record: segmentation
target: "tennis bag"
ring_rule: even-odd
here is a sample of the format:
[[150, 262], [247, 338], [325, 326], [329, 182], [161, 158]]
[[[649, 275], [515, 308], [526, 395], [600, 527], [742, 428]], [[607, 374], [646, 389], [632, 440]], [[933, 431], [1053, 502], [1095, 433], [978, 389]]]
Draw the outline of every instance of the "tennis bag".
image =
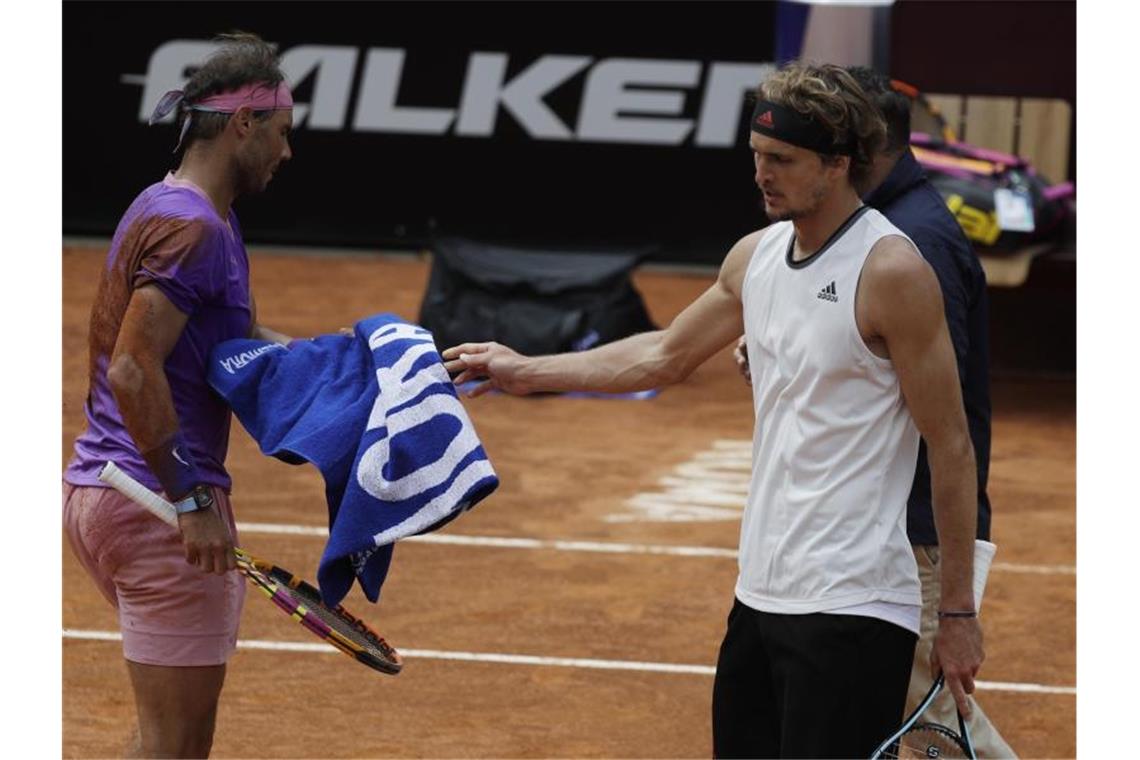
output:
[[1008, 251], [1058, 236], [1075, 217], [1075, 190], [1072, 182], [1050, 185], [1026, 160], [1014, 155], [975, 146], [960, 141], [936, 105], [914, 86], [898, 80], [891, 80], [891, 87], [911, 101], [911, 149], [967, 235], [975, 244], [999, 251]]
[[1024, 160], [1016, 156], [957, 142], [950, 143], [916, 131], [911, 137], [912, 151], [970, 240], [989, 249], [1009, 251], [1058, 236], [1075, 215], [1074, 186], [1070, 183], [1051, 185]]
[[491, 245], [460, 238], [443, 238], [433, 241], [433, 262], [429, 281], [422, 303], [418, 322], [432, 333], [440, 349], [466, 342], [497, 341], [529, 356], [585, 349], [656, 328], [630, 278], [631, 270], [649, 253], [551, 252]]

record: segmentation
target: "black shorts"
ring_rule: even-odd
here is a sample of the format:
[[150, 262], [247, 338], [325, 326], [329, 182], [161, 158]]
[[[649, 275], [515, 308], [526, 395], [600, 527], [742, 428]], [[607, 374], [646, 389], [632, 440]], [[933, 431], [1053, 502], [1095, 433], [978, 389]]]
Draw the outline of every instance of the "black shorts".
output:
[[729, 615], [726, 634], [720, 650], [713, 692], [713, 754], [719, 758], [767, 758], [782, 757], [849, 758], [869, 757], [876, 747], [901, 724], [917, 636], [902, 627], [873, 617], [821, 613], [797, 615], [767, 613], [754, 610], [736, 600]]

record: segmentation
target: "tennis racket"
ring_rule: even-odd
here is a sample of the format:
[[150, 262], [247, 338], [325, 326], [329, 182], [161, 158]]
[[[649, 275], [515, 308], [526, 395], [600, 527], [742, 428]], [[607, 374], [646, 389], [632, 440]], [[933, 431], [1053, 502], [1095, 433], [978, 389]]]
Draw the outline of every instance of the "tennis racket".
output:
[[[398, 674], [402, 667], [402, 660], [397, 651], [363, 621], [340, 606], [329, 608], [322, 603], [318, 589], [277, 565], [260, 559], [239, 548], [234, 548], [238, 570], [280, 609], [315, 635], [361, 663], [383, 673]], [[97, 477], [171, 526], [178, 528], [177, 515], [173, 505], [141, 484], [113, 463], [108, 462]]]
[[872, 760], [883, 758], [963, 758], [977, 760], [966, 723], [958, 711], [958, 732], [937, 723], [919, 721], [923, 713], [933, 702], [944, 686], [944, 676], [940, 674], [922, 701], [905, 721], [899, 731], [884, 741], [872, 756]]

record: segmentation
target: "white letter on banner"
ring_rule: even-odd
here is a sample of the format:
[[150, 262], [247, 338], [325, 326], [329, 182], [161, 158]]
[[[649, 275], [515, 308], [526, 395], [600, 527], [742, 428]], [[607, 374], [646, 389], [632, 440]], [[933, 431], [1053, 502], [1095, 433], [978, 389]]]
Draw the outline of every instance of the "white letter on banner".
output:
[[440, 134], [445, 133], [456, 115], [451, 109], [399, 107], [395, 105], [405, 56], [404, 49], [384, 48], [371, 48], [368, 53], [355, 116], [354, 126], [357, 130], [367, 131]]
[[740, 138], [737, 131], [746, 93], [752, 90], [776, 70], [775, 64], [759, 64], [719, 63], [712, 64], [705, 89], [705, 93], [694, 143], [699, 146], [718, 147], [731, 147]]
[[[472, 426], [468, 424], [465, 411], [456, 397], [448, 393], [431, 394], [416, 405], [390, 415], [390, 409], [415, 397], [434, 384], [450, 382], [445, 369], [437, 362], [425, 367], [410, 378], [404, 379], [412, 367], [422, 356], [437, 351], [428, 332], [414, 325], [398, 324], [382, 327], [370, 336], [369, 345], [373, 351], [397, 340], [412, 339], [420, 341], [406, 349], [391, 367], [378, 367], [376, 373], [380, 391], [371, 413], [367, 430], [373, 430], [387, 425], [387, 436], [371, 445], [362, 456], [356, 476], [360, 487], [376, 499], [391, 501], [403, 500], [447, 482], [452, 476], [459, 462], [480, 444]], [[456, 417], [460, 423], [459, 431], [438, 460], [395, 480], [387, 480], [382, 473], [390, 458], [390, 442], [399, 434], [423, 424], [441, 415]]]
[[[189, 78], [187, 69], [192, 66], [197, 66], [219, 47], [219, 44], [194, 40], [171, 40], [158, 47], [152, 54], [148, 63], [146, 78], [140, 103], [139, 120], [146, 123], [159, 101], [166, 92], [183, 87]], [[174, 119], [174, 113], [163, 118], [162, 123], [171, 123]]]
[[295, 103], [293, 111], [295, 126], [305, 125], [314, 130], [341, 130], [344, 126], [358, 53], [355, 47], [337, 46], [300, 45], [285, 52], [281, 58], [281, 67], [291, 88], [296, 89], [310, 74], [314, 75], [311, 104]]
[[542, 100], [545, 95], [587, 66], [591, 61], [590, 57], [548, 55], [540, 58], [504, 86], [508, 57], [505, 53], [472, 53], [464, 85], [460, 113], [455, 132], [460, 135], [489, 136], [493, 133], [499, 103], [511, 113], [529, 135], [536, 138], [566, 140], [574, 135], [555, 115]]
[[628, 85], [637, 84], [661, 87], [667, 85], [691, 87], [698, 83], [702, 64], [692, 61], [610, 59], [600, 63], [590, 72], [585, 88], [578, 128], [578, 137], [583, 140], [662, 144], [680, 144], [693, 127], [693, 121], [685, 119], [640, 119], [620, 116], [621, 112], [670, 115], [681, 114], [684, 106], [684, 93], [673, 91], [629, 89]]

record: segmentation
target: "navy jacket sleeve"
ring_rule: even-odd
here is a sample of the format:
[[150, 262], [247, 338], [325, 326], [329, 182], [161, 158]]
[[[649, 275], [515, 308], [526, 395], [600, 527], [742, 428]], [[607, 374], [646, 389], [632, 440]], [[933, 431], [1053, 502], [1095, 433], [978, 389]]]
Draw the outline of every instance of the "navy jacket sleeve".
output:
[[[900, 159], [886, 180], [867, 197], [867, 203], [880, 210], [893, 224], [910, 237], [934, 270], [942, 290], [946, 319], [955, 354], [969, 430], [976, 457], [978, 478], [978, 537], [988, 540], [990, 533], [990, 506], [986, 491], [990, 451], [990, 428], [988, 303], [984, 270], [960, 227], [912, 154], [908, 151]], [[908, 534], [913, 544], [933, 545], [938, 543], [933, 517], [929, 466], [924, 441], [920, 446], [915, 478], [907, 510]]]

